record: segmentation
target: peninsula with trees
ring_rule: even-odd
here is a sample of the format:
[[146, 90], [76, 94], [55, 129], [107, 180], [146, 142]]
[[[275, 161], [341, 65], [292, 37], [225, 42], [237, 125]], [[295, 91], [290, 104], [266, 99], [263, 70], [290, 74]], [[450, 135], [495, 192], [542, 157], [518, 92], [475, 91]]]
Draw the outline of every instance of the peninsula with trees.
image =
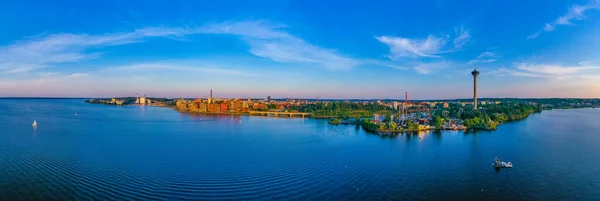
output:
[[360, 126], [370, 132], [386, 135], [427, 130], [495, 130], [501, 123], [523, 119], [533, 114], [552, 109], [592, 108], [600, 107], [600, 99], [563, 99], [559, 98], [537, 99], [525, 99], [511, 98], [493, 99], [487, 98], [479, 99], [476, 109], [473, 101], [468, 99], [448, 100], [354, 100], [328, 100], [306, 99], [261, 99], [215, 98], [203, 99], [199, 98], [189, 99], [150, 98], [142, 97], [122, 97], [118, 98], [90, 99], [85, 102], [96, 104], [118, 105], [159, 106], [172, 108], [178, 112], [196, 114], [253, 115], [292, 118], [299, 117], [329, 119], [329, 124], [348, 124]]

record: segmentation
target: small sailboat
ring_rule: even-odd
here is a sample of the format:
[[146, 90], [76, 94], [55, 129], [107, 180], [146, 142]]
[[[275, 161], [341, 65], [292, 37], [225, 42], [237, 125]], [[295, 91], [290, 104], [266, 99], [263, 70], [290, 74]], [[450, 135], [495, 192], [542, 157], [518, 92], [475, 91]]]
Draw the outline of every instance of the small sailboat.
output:
[[32, 125], [33, 127], [37, 127], [37, 123], [35, 119]]

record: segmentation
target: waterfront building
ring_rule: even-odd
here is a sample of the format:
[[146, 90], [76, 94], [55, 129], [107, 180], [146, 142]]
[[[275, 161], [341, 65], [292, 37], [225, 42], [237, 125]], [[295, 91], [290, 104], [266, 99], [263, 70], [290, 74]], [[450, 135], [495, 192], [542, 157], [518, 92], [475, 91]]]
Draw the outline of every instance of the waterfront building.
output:
[[202, 100], [198, 98], [199, 99], [195, 99], [192, 103], [190, 103], [188, 107], [190, 111], [198, 112], [200, 108], [200, 106], [202, 102]]
[[224, 112], [229, 110], [228, 103], [224, 103], [226, 102], [220, 104], [220, 111]]
[[267, 108], [266, 105], [260, 103], [256, 103], [253, 105], [253, 109], [266, 109]]
[[212, 89], [210, 89], [210, 95], [208, 101], [209, 104], [212, 104], [213, 102]]
[[233, 101], [233, 107], [229, 109], [232, 110], [236, 111], [234, 112], [239, 112], [243, 111], [244, 105], [243, 101], [239, 100], [235, 100], [237, 101]]
[[243, 110], [244, 106], [244, 105], [243, 101], [239, 100], [237, 101], [235, 101], [234, 104], [234, 110], [237, 112], [239, 112]]
[[188, 105], [188, 101], [186, 101], [183, 99], [182, 99], [176, 102], [176, 104], [177, 108], [182, 111], [187, 111], [189, 110]]
[[140, 97], [139, 100], [139, 104], [145, 105], [147, 102], [145, 97]]
[[206, 103], [201, 103], [199, 106], [199, 112], [206, 112], [208, 111], [208, 107]]
[[208, 112], [220, 112], [220, 105], [215, 103], [212, 103], [208, 104]]
[[195, 102], [192, 102], [188, 104], [188, 109], [192, 112], [197, 112], [199, 109], [199, 104]]

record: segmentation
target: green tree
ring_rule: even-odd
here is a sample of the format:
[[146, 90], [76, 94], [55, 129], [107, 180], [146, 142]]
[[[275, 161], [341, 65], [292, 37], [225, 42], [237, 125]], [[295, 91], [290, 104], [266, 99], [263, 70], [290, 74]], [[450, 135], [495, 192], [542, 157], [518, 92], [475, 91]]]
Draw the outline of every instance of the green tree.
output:
[[391, 120], [391, 115], [385, 115], [385, 117], [383, 121], [384, 122], [390, 122]]
[[433, 122], [435, 126], [437, 129], [441, 129], [443, 124], [443, 121], [441, 117], [436, 115], [436, 116], [433, 117]]
[[392, 121], [388, 123], [388, 128], [392, 130], [397, 130], [398, 127], [396, 123]]

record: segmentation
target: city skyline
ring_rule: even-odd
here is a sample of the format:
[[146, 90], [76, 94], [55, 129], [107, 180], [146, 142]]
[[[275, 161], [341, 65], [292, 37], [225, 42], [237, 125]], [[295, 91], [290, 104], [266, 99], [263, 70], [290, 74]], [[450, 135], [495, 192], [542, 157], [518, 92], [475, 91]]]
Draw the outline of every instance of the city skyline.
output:
[[463, 99], [473, 98], [473, 64], [481, 74], [477, 78], [478, 98], [600, 97], [600, 19], [600, 0], [585, 0], [556, 2], [534, 1], [524, 3], [519, 1], [491, 2], [464, 1], [452, 2], [439, 0], [435, 2], [396, 2], [392, 1], [335, 3], [304, 1], [249, 2], [239, 1], [205, 1], [155, 2], [151, 5], [139, 5], [116, 1], [105, 1], [99, 10], [93, 1], [76, 1], [57, 7], [47, 2], [0, 2], [0, 27], [5, 31], [0, 34], [0, 97], [116, 97], [149, 94], [155, 97], [203, 97], [211, 89], [215, 90], [215, 97], [293, 97], [335, 99], [403, 99], [406, 91], [416, 100]]

